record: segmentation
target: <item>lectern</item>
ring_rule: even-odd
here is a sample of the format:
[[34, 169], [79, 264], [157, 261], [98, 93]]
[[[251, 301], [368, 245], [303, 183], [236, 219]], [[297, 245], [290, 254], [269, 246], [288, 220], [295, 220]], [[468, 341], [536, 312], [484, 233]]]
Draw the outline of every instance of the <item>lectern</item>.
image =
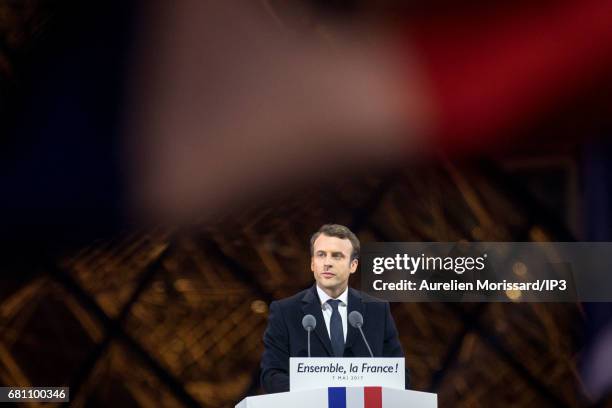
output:
[[235, 408], [356, 408], [437, 408], [437, 394], [380, 387], [329, 387], [315, 389], [247, 397], [237, 404]]
[[235, 408], [437, 408], [437, 394], [414, 391], [404, 389], [405, 383], [404, 358], [367, 358], [291, 357], [289, 363], [290, 392], [248, 397], [242, 400]]

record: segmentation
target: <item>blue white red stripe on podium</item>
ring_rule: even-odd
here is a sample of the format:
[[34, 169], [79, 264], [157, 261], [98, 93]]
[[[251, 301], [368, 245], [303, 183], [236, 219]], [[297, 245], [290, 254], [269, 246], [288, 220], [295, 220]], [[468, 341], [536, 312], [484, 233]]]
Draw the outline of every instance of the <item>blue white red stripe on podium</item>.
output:
[[345, 408], [349, 407], [362, 408], [382, 408], [382, 387], [376, 387], [352, 388], [350, 387], [328, 387], [328, 408]]

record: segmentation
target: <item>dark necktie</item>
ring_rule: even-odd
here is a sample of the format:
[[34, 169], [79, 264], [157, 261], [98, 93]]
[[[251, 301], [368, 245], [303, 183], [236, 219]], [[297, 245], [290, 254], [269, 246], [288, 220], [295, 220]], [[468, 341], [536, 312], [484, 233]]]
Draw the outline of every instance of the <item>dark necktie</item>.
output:
[[332, 307], [332, 312], [330, 322], [330, 338], [335, 357], [342, 357], [344, 353], [344, 337], [342, 320], [338, 309], [340, 300], [335, 299], [331, 299], [326, 302]]

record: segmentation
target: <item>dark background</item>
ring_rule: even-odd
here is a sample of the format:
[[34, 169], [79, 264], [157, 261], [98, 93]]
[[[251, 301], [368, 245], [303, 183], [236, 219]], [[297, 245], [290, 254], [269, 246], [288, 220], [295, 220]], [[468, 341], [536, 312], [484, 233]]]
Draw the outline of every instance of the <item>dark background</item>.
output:
[[[68, 237], [49, 214], [31, 215], [49, 221], [42, 230], [24, 228], [15, 246], [10, 233], [3, 234], [4, 249], [18, 248], [1, 268], [0, 295], [0, 386], [70, 386], [73, 406], [184, 406], [231, 407], [245, 396], [259, 393], [259, 362], [269, 303], [312, 285], [308, 239], [323, 223], [347, 224], [364, 241], [560, 241], [608, 239], [610, 221], [607, 217], [609, 128], [582, 106], [576, 106], [571, 121], [564, 115], [547, 119], [529, 134], [543, 142], [493, 157], [408, 164], [386, 172], [359, 170], [352, 177], [292, 191], [212, 223], [200, 225], [188, 233], [164, 228], [144, 231], [128, 227], [115, 220], [112, 186], [105, 190], [109, 202], [103, 215], [84, 211], [79, 218], [101, 217], [88, 233]], [[483, 407], [565, 407], [612, 406], [611, 398], [596, 400], [582, 390], [580, 372], [581, 352], [597, 328], [582, 304], [503, 304], [397, 303], [392, 308], [416, 390], [438, 393], [440, 406]], [[98, 13], [58, 1], [0, 1], [2, 113], [8, 130], [37, 83], [65, 84], [72, 74], [77, 81], [92, 81], [90, 74], [71, 73], [56, 76], [57, 81], [41, 81], [45, 67], [56, 61], [54, 53], [66, 52], [62, 40], [73, 33], [60, 23], [70, 21], [78, 27], [105, 26], [111, 42], [121, 33]], [[349, 18], [358, 12], [380, 16], [399, 6], [394, 2], [315, 2], [313, 19], [302, 23], [315, 26], [330, 15]], [[434, 6], [410, 5], [414, 12], [442, 12], [451, 6], [437, 1]], [[16, 144], [28, 142], [7, 136], [2, 140], [7, 153]], [[101, 64], [95, 69], [117, 75], [118, 66]], [[96, 174], [89, 175], [92, 193], [100, 190]], [[268, 5], [282, 14], [284, 2], [272, 2]], [[107, 102], [118, 96], [110, 93], [102, 99]], [[56, 242], [70, 242], [57, 251]], [[103, 112], [114, 110], [99, 102]], [[358, 275], [350, 284], [359, 287]], [[3, 220], [15, 216], [5, 212]]]

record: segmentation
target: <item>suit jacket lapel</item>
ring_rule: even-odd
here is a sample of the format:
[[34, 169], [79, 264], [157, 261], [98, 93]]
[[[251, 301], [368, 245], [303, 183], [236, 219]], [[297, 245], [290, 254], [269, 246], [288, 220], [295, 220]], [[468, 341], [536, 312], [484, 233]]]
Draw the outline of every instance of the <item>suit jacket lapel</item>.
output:
[[[359, 292], [349, 287], [348, 297], [347, 320], [350, 313], [353, 311], [357, 311], [361, 313], [364, 317], [364, 322], [366, 318], [365, 315], [361, 296]], [[347, 325], [348, 329], [347, 338], [345, 346], [345, 349], [352, 347], [353, 343], [357, 340], [361, 338], [361, 333], [360, 335], [359, 330], [351, 326], [347, 321]]]
[[316, 288], [314, 285], [304, 296], [302, 299], [302, 308], [304, 315], [311, 314], [316, 318], [317, 323], [314, 332], [321, 342], [329, 356], [333, 356], [331, 342], [326, 327], [324, 317], [323, 319], [321, 304], [318, 296], [316, 292]]

